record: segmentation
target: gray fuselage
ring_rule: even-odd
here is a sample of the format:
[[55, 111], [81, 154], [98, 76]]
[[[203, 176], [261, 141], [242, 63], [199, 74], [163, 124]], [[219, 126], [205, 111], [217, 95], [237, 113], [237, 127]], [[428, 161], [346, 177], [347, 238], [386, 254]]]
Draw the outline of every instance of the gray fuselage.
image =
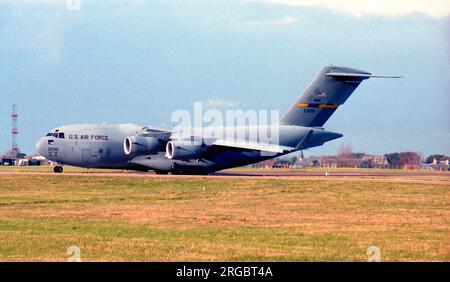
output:
[[[180, 160], [167, 158], [165, 148], [166, 143], [175, 133], [167, 133], [167, 140], [163, 140], [159, 149], [153, 153], [128, 154], [124, 153], [124, 138], [135, 135], [142, 131], [146, 127], [133, 124], [105, 125], [99, 124], [80, 124], [61, 126], [54, 129], [44, 137], [40, 139], [36, 145], [39, 153], [55, 163], [88, 168], [103, 168], [141, 170], [152, 170], [166, 172], [193, 173], [208, 173], [222, 169], [246, 165], [286, 154], [293, 151], [279, 152], [267, 152], [263, 153], [259, 150], [219, 146], [212, 144], [215, 139], [208, 136], [203, 136], [204, 140], [209, 140], [211, 143], [200, 157]], [[326, 131], [322, 129], [297, 126], [276, 126], [279, 133], [279, 145], [288, 148], [294, 148], [311, 129], [312, 133], [307, 142], [303, 145], [302, 149], [321, 145], [325, 142], [343, 136], [340, 134]], [[249, 128], [230, 129], [235, 131], [246, 130], [248, 135], [244, 137], [246, 142], [255, 142], [259, 140], [252, 140], [248, 134]], [[230, 131], [226, 127], [224, 131]]]

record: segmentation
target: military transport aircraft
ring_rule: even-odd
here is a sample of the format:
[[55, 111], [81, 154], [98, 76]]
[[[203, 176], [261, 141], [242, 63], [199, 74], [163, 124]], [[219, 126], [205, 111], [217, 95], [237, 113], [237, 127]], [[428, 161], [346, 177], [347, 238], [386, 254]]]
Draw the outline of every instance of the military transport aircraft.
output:
[[[281, 118], [278, 124], [253, 126], [221, 127], [224, 132], [242, 133], [240, 138], [226, 138], [202, 132], [200, 136], [183, 136], [171, 129], [142, 126], [131, 124], [108, 125], [98, 124], [82, 124], [62, 126], [52, 130], [37, 142], [36, 146], [39, 153], [57, 164], [54, 168], [54, 172], [61, 173], [65, 164], [84, 168], [104, 168], [153, 171], [159, 174], [208, 174], [219, 170], [246, 165], [301, 150], [322, 145], [326, 142], [344, 136], [339, 133], [327, 131], [322, 127], [338, 107], [344, 103], [363, 80], [373, 77], [389, 77], [373, 75], [368, 72], [346, 67], [331, 66], [322, 68], [304, 92]], [[248, 133], [264, 129], [277, 130], [277, 142], [262, 140], [258, 135]]]

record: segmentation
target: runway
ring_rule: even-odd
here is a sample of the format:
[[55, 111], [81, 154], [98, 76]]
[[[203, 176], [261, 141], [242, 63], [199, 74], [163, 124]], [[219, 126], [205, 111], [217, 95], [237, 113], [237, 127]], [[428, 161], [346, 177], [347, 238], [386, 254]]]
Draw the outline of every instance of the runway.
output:
[[208, 175], [158, 175], [151, 172], [121, 171], [107, 171], [103, 172], [98, 170], [87, 170], [82, 172], [78, 171], [69, 171], [57, 174], [51, 171], [0, 171], [0, 175], [31, 175], [58, 176], [62, 177], [67, 176], [74, 176], [95, 177], [99, 176], [108, 177], [126, 177], [171, 178], [237, 178], [280, 179], [327, 179], [331, 178], [350, 179], [393, 179], [395, 178], [405, 180], [412, 178], [417, 179], [424, 178], [447, 182], [450, 184], [450, 173], [446, 172], [427, 172], [421, 171], [417, 172], [409, 171], [376, 171], [372, 172], [368, 171], [338, 171], [334, 170], [328, 171], [282, 170], [265, 170], [237, 171], [230, 171], [218, 172]]
[[249, 176], [280, 177], [290, 177], [311, 176], [324, 177], [322, 176], [331, 177], [390, 177], [421, 176], [437, 176], [450, 177], [450, 174], [446, 173], [439, 174], [435, 173], [427, 173], [423, 172], [419, 173], [409, 172], [372, 172], [342, 171], [305, 171], [279, 172], [263, 171], [261, 172], [246, 172], [244, 173], [218, 172], [212, 175], [217, 176]]

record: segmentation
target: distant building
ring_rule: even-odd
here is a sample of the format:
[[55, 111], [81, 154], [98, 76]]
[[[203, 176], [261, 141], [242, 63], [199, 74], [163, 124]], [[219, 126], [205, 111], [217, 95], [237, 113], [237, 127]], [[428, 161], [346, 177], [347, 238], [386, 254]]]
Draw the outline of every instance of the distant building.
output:
[[274, 164], [277, 161], [274, 159], [271, 159], [267, 160], [253, 164], [250, 165], [250, 167], [255, 168], [272, 168]]
[[449, 171], [450, 169], [450, 157], [442, 156], [439, 160], [434, 158], [432, 164], [426, 165], [425, 166], [434, 170]]
[[404, 152], [400, 153], [400, 162], [402, 166], [403, 169], [420, 169], [421, 159], [420, 155], [416, 153], [412, 152]]
[[337, 168], [338, 166], [338, 165], [337, 161], [335, 157], [330, 157], [328, 158], [323, 158], [317, 161], [313, 166], [316, 166], [328, 168]]
[[8, 166], [12, 166], [17, 164], [17, 160], [19, 159], [10, 157], [7, 156], [3, 156], [1, 159], [1, 165]]
[[277, 168], [281, 167], [300, 168], [311, 167], [334, 168], [374, 168], [385, 169], [389, 168], [394, 169], [422, 169], [445, 170], [445, 171], [450, 169], [450, 157], [444, 156], [443, 155], [438, 159], [430, 160], [428, 164], [421, 164], [421, 156], [415, 152], [398, 152], [384, 155], [370, 155], [363, 153], [351, 153], [339, 154], [336, 156], [312, 156], [300, 159], [298, 158], [293, 159], [280, 158], [267, 160], [250, 166], [254, 168]]
[[331, 156], [333, 157], [324, 157], [319, 159], [319, 165], [320, 167], [329, 168], [355, 168], [359, 167], [360, 163], [362, 162], [361, 159], [349, 157], [335, 156], [337, 157]]
[[361, 158], [362, 162], [360, 165], [361, 168], [388, 168], [389, 166], [389, 164], [386, 156], [382, 155], [366, 155]]
[[291, 164], [289, 161], [285, 160], [277, 160], [277, 161], [273, 163], [272, 168], [288, 168], [292, 165]]
[[37, 156], [33, 156], [25, 158], [16, 158], [8, 156], [4, 156], [0, 158], [0, 165], [9, 166], [30, 166], [47, 165], [51, 163], [49, 160], [42, 156], [38, 155]]
[[29, 158], [28, 159], [28, 165], [32, 166], [41, 165], [49, 165], [51, 162], [43, 156], [37, 155], [38, 156], [33, 156]]

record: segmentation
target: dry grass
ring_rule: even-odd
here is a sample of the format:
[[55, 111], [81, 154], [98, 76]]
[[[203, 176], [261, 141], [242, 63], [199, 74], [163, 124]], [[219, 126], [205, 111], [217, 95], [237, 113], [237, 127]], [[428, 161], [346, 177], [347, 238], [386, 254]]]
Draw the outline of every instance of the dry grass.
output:
[[254, 177], [240, 178], [196, 177], [128, 177], [76, 175], [13, 175], [1, 174], [0, 179], [0, 261], [62, 261], [67, 259], [66, 248], [72, 245], [80, 246], [82, 260], [109, 261], [161, 261], [223, 260], [230, 261], [367, 261], [366, 249], [373, 244], [381, 248], [383, 261], [450, 261], [450, 210], [450, 178], [444, 177], [436, 181], [434, 176], [408, 177], [407, 183], [403, 177], [388, 178], [315, 178], [271, 179]]

